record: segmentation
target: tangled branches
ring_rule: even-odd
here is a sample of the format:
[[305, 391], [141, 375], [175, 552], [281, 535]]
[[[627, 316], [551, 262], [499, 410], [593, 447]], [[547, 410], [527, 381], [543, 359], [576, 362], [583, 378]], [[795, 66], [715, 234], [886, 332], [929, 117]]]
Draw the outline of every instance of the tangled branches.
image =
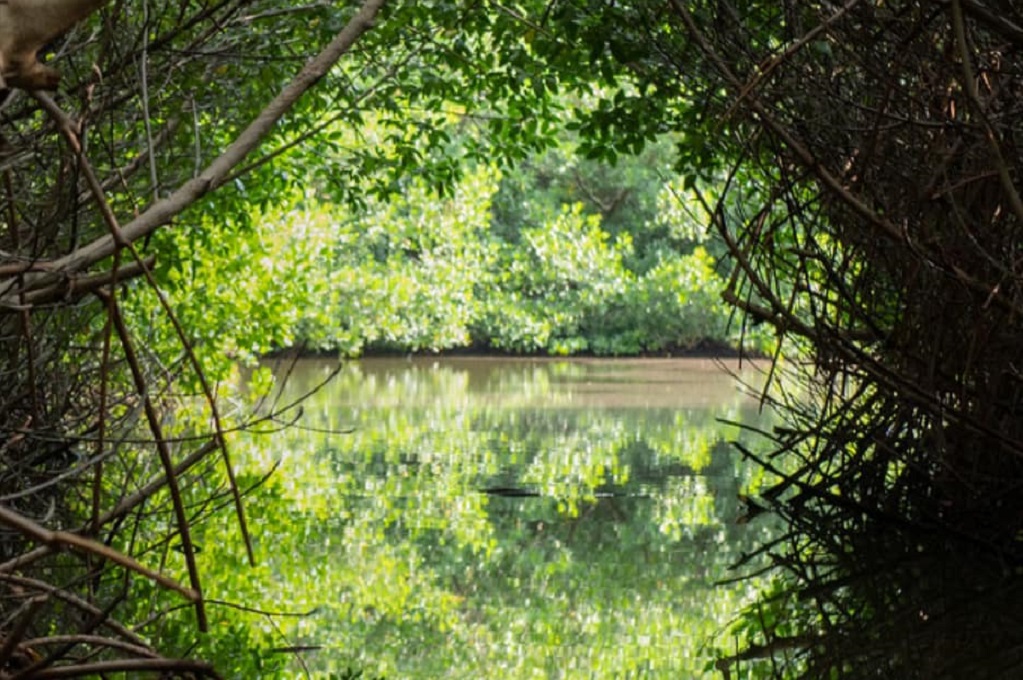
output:
[[790, 527], [780, 543], [763, 548], [788, 575], [787, 586], [761, 606], [799, 623], [802, 635], [786, 638], [774, 624], [765, 624], [766, 642], [728, 660], [768, 659], [771, 675], [866, 677], [1017, 677], [1019, 639], [1000, 625], [1023, 602], [1016, 573], [1023, 562], [1023, 356], [1023, 204], [1020, 197], [1023, 85], [1023, 17], [1012, 2], [894, 2], [719, 4], [712, 21], [694, 4], [672, 0], [673, 16], [701, 60], [693, 85], [722, 122], [741, 161], [729, 179], [729, 197], [714, 209], [716, 223], [737, 264], [728, 298], [754, 319], [769, 323], [813, 359], [799, 379], [806, 394], [779, 402], [790, 423], [772, 435], [776, 454], [760, 460], [780, 481], [765, 494]]
[[[163, 298], [153, 276], [155, 258], [144, 251], [149, 237], [229, 178], [281, 117], [369, 28], [382, 2], [369, 2], [262, 112], [230, 99], [236, 109], [217, 110], [226, 100], [204, 98], [218, 61], [206, 55], [244, 47], [258, 2], [230, 1], [182, 9], [172, 2], [137, 15], [119, 8], [68, 37], [63, 71], [71, 96], [58, 101], [46, 94], [11, 91], [0, 113], [3, 141], [0, 145], [0, 371], [5, 388], [0, 409], [0, 677], [81, 677], [110, 672], [154, 672], [162, 676], [217, 677], [207, 663], [165, 656], [146, 636], [168, 611], [190, 604], [198, 631], [207, 631], [208, 617], [191, 532], [196, 523], [223, 503], [233, 503], [250, 561], [253, 555], [215, 392], [205, 378], [190, 337]], [[122, 297], [123, 286], [135, 278], [155, 295], [180, 343], [181, 357], [170, 365], [146, 347], [146, 327], [128, 316]], [[187, 372], [199, 387], [210, 427], [183, 429], [167, 419], [180, 399], [176, 379]], [[258, 113], [204, 169], [200, 142], [222, 142], [216, 124]], [[102, 60], [90, 68], [88, 57], [99, 53]], [[215, 126], [200, 130], [200, 117]]]

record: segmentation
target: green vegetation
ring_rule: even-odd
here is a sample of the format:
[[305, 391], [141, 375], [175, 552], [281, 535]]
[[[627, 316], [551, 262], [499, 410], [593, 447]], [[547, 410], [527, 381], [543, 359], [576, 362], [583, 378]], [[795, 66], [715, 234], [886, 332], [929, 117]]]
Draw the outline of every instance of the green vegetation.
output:
[[[744, 636], [714, 667], [725, 677], [1019, 677], [1020, 655], [1023, 482], [1023, 201], [1020, 197], [1023, 17], [1012, 0], [851, 2], [634, 0], [628, 2], [368, 0], [359, 5], [152, 1], [109, 4], [43, 48], [42, 58], [64, 76], [57, 94], [5, 89], [0, 98], [0, 437], [0, 671], [35, 663], [23, 675], [169, 674], [217, 677], [205, 654], [240, 675], [261, 673], [267, 660], [242, 653], [253, 632], [204, 595], [197, 536], [209, 519], [232, 507], [238, 561], [255, 543], [240, 495], [259, 480], [233, 473], [237, 433], [284, 422], [230, 380], [238, 365], [274, 349], [303, 346], [342, 353], [479, 348], [539, 354], [668, 352], [710, 340], [768, 350], [779, 360], [764, 402], [784, 412], [785, 426], [762, 434], [774, 451], [745, 453], [771, 475], [760, 500], [788, 522], [782, 539], [763, 548], [776, 566], [771, 587], [737, 624]], [[13, 27], [13, 3], [0, 3], [0, 34]], [[5, 54], [5, 77], [25, 55]]]
[[[489, 166], [468, 171], [442, 196], [422, 180], [411, 180], [384, 198], [367, 197], [355, 212], [350, 206], [327, 203], [310, 193], [297, 195], [269, 211], [246, 214], [244, 231], [232, 220], [206, 225], [207, 238], [197, 240], [187, 233], [169, 234], [160, 247], [172, 257], [162, 275], [171, 285], [173, 306], [211, 355], [248, 360], [272, 350], [295, 346], [356, 356], [366, 351], [431, 352], [464, 348], [512, 353], [624, 355], [682, 352], [701, 346], [719, 349], [737, 345], [740, 331], [720, 297], [725, 284], [703, 227], [702, 209], [693, 195], [663, 179], [671, 169], [662, 144], [660, 154], [622, 160], [615, 168], [578, 158], [560, 146], [505, 172]], [[748, 350], [762, 348], [762, 334], [745, 338]], [[173, 343], [171, 327], [162, 332]]]

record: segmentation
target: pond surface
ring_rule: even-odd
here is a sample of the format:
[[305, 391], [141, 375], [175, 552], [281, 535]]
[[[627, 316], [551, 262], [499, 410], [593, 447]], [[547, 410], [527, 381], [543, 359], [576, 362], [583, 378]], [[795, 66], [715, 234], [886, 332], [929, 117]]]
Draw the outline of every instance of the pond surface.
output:
[[307, 360], [276, 366], [278, 378], [287, 380], [278, 405], [310, 393], [295, 426], [246, 440], [236, 447], [247, 483], [279, 461], [281, 466], [248, 504], [260, 565], [239, 581], [230, 566], [239, 559], [237, 546], [215, 546], [202, 554], [214, 573], [210, 597], [246, 602], [267, 610], [314, 613], [260, 624], [284, 646], [309, 645], [319, 649], [287, 657], [289, 672], [323, 678], [351, 667], [389, 678], [709, 678], [715, 644], [732, 650], [726, 627], [756, 590], [753, 581], [714, 587], [714, 582], [736, 576], [728, 568], [766, 536], [766, 522], [736, 523], [742, 513], [736, 494], [756, 491], [760, 473], [740, 461], [729, 442], [738, 438], [757, 448], [756, 436], [719, 420], [762, 425], [756, 403], [717, 362], [692, 360], [518, 360], [471, 358], [365, 360], [346, 364], [336, 378], [321, 386], [337, 364]]

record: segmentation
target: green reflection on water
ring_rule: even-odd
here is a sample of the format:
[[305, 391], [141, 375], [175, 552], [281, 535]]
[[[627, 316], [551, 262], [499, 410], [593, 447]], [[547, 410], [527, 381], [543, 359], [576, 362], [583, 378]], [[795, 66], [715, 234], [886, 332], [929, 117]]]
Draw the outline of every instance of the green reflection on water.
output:
[[[701, 677], [711, 657], [708, 647], [752, 594], [754, 583], [712, 588], [712, 582], [734, 575], [726, 569], [765, 535], [765, 524], [737, 525], [737, 491], [757, 488], [757, 472], [740, 464], [727, 442], [746, 435], [716, 421], [756, 422], [756, 404], [740, 392], [735, 381], [710, 362], [673, 360], [579, 361], [440, 359], [436, 360], [367, 360], [348, 365], [336, 380], [306, 401], [301, 427], [240, 442], [241, 467], [252, 477], [279, 459], [283, 467], [249, 504], [261, 565], [238, 579], [227, 546], [204, 551], [209, 596], [276, 610], [317, 610], [313, 616], [277, 622], [289, 644], [323, 646], [303, 658], [317, 677], [351, 666], [392, 678], [524, 678]], [[332, 369], [324, 362], [302, 361], [290, 375], [284, 399], [308, 392]]]

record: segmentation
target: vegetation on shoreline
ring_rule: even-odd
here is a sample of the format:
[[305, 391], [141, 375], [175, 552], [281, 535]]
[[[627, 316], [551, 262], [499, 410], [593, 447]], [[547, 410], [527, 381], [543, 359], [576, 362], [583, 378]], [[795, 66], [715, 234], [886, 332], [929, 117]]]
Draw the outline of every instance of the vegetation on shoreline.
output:
[[[294, 348], [352, 357], [364, 354], [467, 351], [530, 355], [634, 356], [702, 352], [709, 347], [734, 352], [741, 341], [746, 352], [762, 351], [766, 334], [743, 332], [720, 297], [725, 285], [720, 245], [708, 241], [702, 210], [690, 194], [666, 179], [673, 154], [666, 141], [639, 158], [624, 158], [615, 166], [576, 157], [567, 142], [506, 171], [484, 166], [465, 174], [445, 196], [415, 180], [384, 200], [368, 198], [360, 212], [299, 194], [270, 211], [249, 215], [245, 231], [229, 221], [207, 227], [226, 236], [198, 241], [177, 233], [168, 236], [162, 250], [174, 254], [161, 273], [170, 283], [174, 306], [207, 343], [208, 354], [246, 360], [266, 353]], [[208, 283], [227, 273], [248, 292], [240, 297]], [[232, 313], [205, 314], [212, 306]], [[163, 335], [174, 341], [169, 325]]]

